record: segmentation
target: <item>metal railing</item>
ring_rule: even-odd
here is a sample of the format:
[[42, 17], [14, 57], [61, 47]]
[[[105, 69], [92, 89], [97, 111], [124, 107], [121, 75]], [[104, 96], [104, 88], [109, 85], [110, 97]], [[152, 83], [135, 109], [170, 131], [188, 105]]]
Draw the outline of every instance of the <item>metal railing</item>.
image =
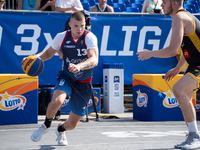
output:
[[5, 0], [4, 9], [9, 9], [16, 10], [17, 8], [18, 0]]

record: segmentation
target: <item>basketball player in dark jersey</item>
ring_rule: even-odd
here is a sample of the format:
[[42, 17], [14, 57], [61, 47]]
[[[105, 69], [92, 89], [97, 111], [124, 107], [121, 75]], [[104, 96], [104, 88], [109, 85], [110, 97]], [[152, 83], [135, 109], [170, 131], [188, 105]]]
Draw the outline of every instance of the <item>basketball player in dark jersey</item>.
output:
[[186, 123], [188, 127], [189, 134], [187, 136], [186, 140], [180, 144], [175, 145], [175, 148], [186, 149], [193, 149], [200, 148], [200, 144], [197, 125], [196, 120], [196, 113], [192, 102], [192, 98], [196, 91], [199, 87], [200, 75], [200, 23], [196, 17], [190, 14], [190, 13], [183, 9], [183, 0], [163, 0], [162, 6], [165, 15], [169, 15], [173, 18], [172, 23], [172, 32], [170, 44], [169, 46], [163, 49], [154, 51], [145, 50], [137, 53], [140, 60], [144, 61], [142, 60], [148, 59], [152, 57], [157, 57], [162, 58], [171, 57], [176, 55], [180, 47], [181, 47], [183, 51], [183, 55], [178, 63], [176, 67], [168, 71], [165, 76], [165, 80], [169, 81], [170, 80], [179, 73], [186, 62], [190, 65], [189, 66], [186, 71], [183, 77], [173, 85], [173, 93], [179, 103], [182, 112]]
[[31, 135], [31, 139], [35, 142], [40, 141], [43, 135], [48, 132], [51, 125], [52, 120], [58, 110], [63, 103], [66, 97], [69, 96], [70, 98], [69, 104], [70, 108], [70, 112], [69, 117], [63, 124], [58, 125], [58, 128], [56, 129], [56, 133], [58, 141], [58, 145], [63, 146], [69, 145], [68, 144], [64, 131], [69, 130], [73, 130], [77, 125], [81, 118], [85, 115], [88, 102], [90, 98], [91, 90], [91, 84], [93, 72], [93, 68], [98, 65], [98, 52], [97, 39], [95, 35], [91, 32], [85, 29], [85, 15], [81, 12], [75, 12], [71, 15], [69, 24], [72, 29], [57, 34], [53, 41], [52, 46], [48, 49], [36, 55], [44, 61], [49, 59], [53, 57], [55, 53], [61, 50], [63, 54], [63, 59], [64, 63], [63, 68], [58, 74], [56, 86], [55, 86], [52, 100], [49, 104], [47, 109], [45, 122]]
[[99, 0], [99, 4], [94, 5], [90, 10], [90, 12], [114, 12], [113, 7], [108, 5], [107, 2], [107, 0]]

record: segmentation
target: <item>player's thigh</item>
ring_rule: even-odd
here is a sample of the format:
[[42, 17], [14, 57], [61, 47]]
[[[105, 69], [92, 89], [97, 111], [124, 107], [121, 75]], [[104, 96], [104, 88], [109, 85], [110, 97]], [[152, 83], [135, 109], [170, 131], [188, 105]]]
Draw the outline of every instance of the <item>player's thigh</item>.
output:
[[187, 74], [185, 75], [175, 83], [173, 87], [173, 91], [178, 92], [183, 92], [187, 93], [191, 95], [191, 92], [197, 88], [197, 80], [196, 80], [192, 77], [189, 75]]
[[62, 104], [66, 98], [67, 97], [67, 93], [65, 91], [61, 90], [54, 90], [53, 97], [52, 96], [52, 101], [53, 103], [57, 103]]
[[80, 119], [83, 117], [78, 115], [74, 114], [71, 110], [69, 116], [68, 121], [73, 124], [77, 124], [80, 120]]

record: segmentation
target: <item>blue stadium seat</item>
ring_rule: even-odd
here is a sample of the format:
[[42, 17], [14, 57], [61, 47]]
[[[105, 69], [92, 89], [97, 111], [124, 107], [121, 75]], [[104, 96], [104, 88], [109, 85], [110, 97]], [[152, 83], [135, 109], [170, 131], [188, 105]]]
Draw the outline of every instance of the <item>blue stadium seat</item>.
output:
[[94, 0], [89, 0], [90, 6], [94, 6], [96, 3], [96, 1]]
[[107, 0], [107, 4], [111, 6], [113, 6], [113, 0]]
[[118, 7], [119, 8], [115, 7], [114, 10], [114, 12], [121, 12], [120, 8]]
[[113, 8], [119, 8], [119, 4], [117, 3], [113, 3]]
[[190, 7], [184, 6], [185, 9], [191, 13], [193, 13], [193, 9]]
[[133, 12], [141, 12], [137, 5], [133, 3], [131, 6]]
[[124, 5], [125, 3], [126, 7], [131, 7], [131, 5], [130, 0], [124, 0]]
[[[200, 0], [187, 0], [190, 1], [197, 2], [198, 6], [200, 6]], [[186, 2], [187, 2], [187, 1], [186, 0]]]
[[199, 6], [197, 1], [195, 1], [191, 0], [193, 1], [189, 0], [187, 2], [186, 0], [186, 5], [189, 4], [194, 4], [196, 9], [196, 13], [200, 12], [199, 11]]
[[90, 7], [90, 4], [86, 2], [82, 2], [82, 5], [84, 9], [85, 10], [89, 11]]
[[126, 12], [126, 7], [124, 3], [122, 4], [123, 3], [119, 3], [119, 6], [121, 10], [121, 12]]
[[139, 8], [137, 8], [131, 7], [133, 12], [137, 13], [141, 12], [139, 10]]
[[135, 0], [135, 4], [143, 4], [144, 0]]
[[187, 7], [192, 8], [193, 12], [193, 13], [197, 13], [197, 12], [196, 8], [194, 4], [185, 4], [184, 7]]
[[126, 10], [126, 12], [133, 12], [132, 9], [132, 7], [127, 7]]
[[113, 3], [118, 3], [118, 0], [113, 0]]
[[126, 10], [126, 12], [133, 12], [138, 13], [139, 12], [139, 8], [135, 7], [136, 8], [132, 7], [127, 7]]
[[140, 13], [142, 9], [142, 4], [138, 4], [134, 3], [130, 6], [133, 7], [137, 7], [139, 10]]
[[131, 5], [132, 4], [135, 3], [135, 0], [130, 0]]
[[118, 3], [124, 3], [124, 0], [118, 0]]

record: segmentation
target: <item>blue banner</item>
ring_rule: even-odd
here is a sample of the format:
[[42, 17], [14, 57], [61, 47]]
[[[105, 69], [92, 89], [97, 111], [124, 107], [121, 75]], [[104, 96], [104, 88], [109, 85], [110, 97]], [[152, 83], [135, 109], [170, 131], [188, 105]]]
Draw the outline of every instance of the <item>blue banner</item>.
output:
[[[93, 84], [103, 84], [103, 63], [123, 63], [124, 71], [124, 84], [132, 84], [132, 74], [159, 73], [165, 73], [177, 64], [175, 57], [171, 58], [153, 58], [143, 61], [138, 61], [136, 53], [144, 49], [155, 50], [160, 49], [169, 45], [171, 34], [171, 22], [172, 18], [170, 16], [158, 15], [127, 14], [120, 14], [91, 14], [92, 32], [98, 37], [99, 57], [99, 62], [98, 66], [94, 68]], [[23, 58], [29, 55], [38, 53], [48, 48], [51, 44], [53, 39], [57, 33], [64, 30], [64, 25], [70, 15], [67, 13], [30, 12], [24, 11], [1, 11], [0, 16], [0, 73], [13, 73], [11, 74], [23, 73], [21, 62]], [[62, 63], [59, 59], [57, 54], [51, 59], [44, 62], [45, 65], [43, 73], [39, 77], [39, 85], [55, 85], [58, 71], [61, 70]]]

